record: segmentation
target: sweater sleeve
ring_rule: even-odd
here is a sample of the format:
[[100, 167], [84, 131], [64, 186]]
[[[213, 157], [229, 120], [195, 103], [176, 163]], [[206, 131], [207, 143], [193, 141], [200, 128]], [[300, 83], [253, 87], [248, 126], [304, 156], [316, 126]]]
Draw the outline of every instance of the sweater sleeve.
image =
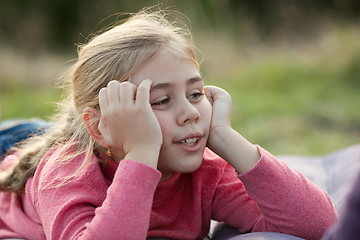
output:
[[147, 234], [154, 192], [161, 175], [158, 171], [138, 162], [130, 160], [122, 160], [116, 171], [112, 184], [106, 189], [103, 183], [103, 179], [96, 170], [88, 171], [83, 178], [62, 184], [60, 186], [50, 187], [39, 185], [40, 189], [37, 198], [36, 206], [44, 228], [47, 239], [85, 239], [89, 240], [94, 239], [145, 239]]
[[[222, 217], [228, 224], [237, 227], [243, 232], [248, 231], [257, 232], [261, 231], [276, 232], [280, 232], [301, 237], [307, 239], [320, 239], [326, 230], [337, 218], [336, 210], [327, 194], [296, 171], [292, 170], [285, 164], [279, 161], [273, 156], [257, 145], [261, 158], [258, 163], [254, 168], [243, 174], [238, 176], [242, 183], [232, 183], [232, 193], [227, 195], [228, 206], [223, 209]], [[246, 215], [245, 224], [243, 221]], [[230, 201], [229, 202], [229, 198], [234, 198]]]

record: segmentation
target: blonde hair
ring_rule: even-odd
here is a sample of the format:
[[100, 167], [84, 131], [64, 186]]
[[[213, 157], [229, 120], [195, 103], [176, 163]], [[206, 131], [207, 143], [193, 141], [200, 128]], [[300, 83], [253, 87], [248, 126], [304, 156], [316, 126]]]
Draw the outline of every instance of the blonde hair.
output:
[[94, 37], [86, 44], [79, 46], [78, 51], [78, 58], [76, 62], [71, 68], [64, 80], [70, 84], [68, 97], [60, 104], [60, 112], [55, 118], [53, 127], [47, 130], [45, 134], [31, 138], [15, 150], [21, 154], [17, 164], [0, 182], [0, 190], [18, 192], [24, 189], [27, 179], [34, 175], [36, 169], [43, 155], [52, 148], [66, 145], [67, 150], [70, 146], [73, 154], [67, 154], [61, 161], [70, 161], [75, 155], [87, 153], [81, 168], [90, 163], [92, 155], [104, 151], [89, 135], [84, 124], [82, 116], [83, 110], [88, 106], [99, 110], [98, 94], [101, 89], [107, 86], [108, 82], [115, 79], [121, 82], [125, 81], [161, 50], [165, 48], [178, 55], [192, 60], [198, 66], [194, 48], [190, 32], [183, 26], [177, 26], [177, 22], [168, 20], [168, 13], [163, 11], [150, 12], [148, 8], [132, 15], [125, 21], [112, 27], [106, 31]]

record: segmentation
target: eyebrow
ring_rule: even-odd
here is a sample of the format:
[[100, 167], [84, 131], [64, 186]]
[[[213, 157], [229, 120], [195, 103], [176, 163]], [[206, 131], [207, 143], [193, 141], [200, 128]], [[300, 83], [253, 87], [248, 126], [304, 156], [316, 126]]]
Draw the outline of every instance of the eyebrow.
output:
[[[151, 87], [150, 91], [161, 89], [165, 89], [170, 88], [174, 86], [174, 83], [160, 83], [158, 84], [157, 84]], [[195, 77], [193, 77], [187, 80], [186, 85], [190, 85], [200, 81], [203, 81], [203, 79], [199, 76]]]

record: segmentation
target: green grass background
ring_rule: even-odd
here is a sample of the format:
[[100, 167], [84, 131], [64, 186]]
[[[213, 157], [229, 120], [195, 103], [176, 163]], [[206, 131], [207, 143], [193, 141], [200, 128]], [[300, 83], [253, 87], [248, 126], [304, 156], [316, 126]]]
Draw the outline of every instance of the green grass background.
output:
[[[194, 36], [205, 59], [202, 65], [202, 71], [207, 84], [217, 85], [227, 90], [233, 97], [233, 127], [253, 143], [259, 144], [275, 154], [322, 155], [350, 145], [360, 143], [360, 32], [358, 26], [334, 28], [306, 41], [289, 41], [285, 39], [269, 42], [249, 42], [209, 33], [199, 33]], [[64, 68], [64, 62], [75, 56], [44, 53], [33, 56], [4, 48], [0, 57], [0, 100], [2, 119], [39, 117], [47, 119], [54, 112], [55, 104], [61, 97], [61, 91], [55, 87], [55, 80]]]

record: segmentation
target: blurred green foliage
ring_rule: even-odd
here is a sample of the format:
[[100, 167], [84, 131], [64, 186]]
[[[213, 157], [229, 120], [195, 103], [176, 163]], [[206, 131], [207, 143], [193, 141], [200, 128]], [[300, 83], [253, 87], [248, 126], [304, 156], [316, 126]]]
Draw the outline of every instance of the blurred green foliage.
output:
[[360, 90], [359, 85], [360, 79], [354, 80], [353, 74], [359, 74], [360, 68], [353, 72], [349, 71], [354, 65], [359, 64], [358, 59], [360, 55], [356, 55], [343, 66], [325, 66], [320, 62], [309, 65], [290, 58], [276, 59], [269, 57], [252, 63], [244, 64], [221, 76], [221, 84], [218, 78], [208, 77], [208, 83], [220, 85], [231, 93], [233, 100], [233, 127], [246, 136], [253, 142], [266, 147], [276, 154], [324, 154], [360, 141], [360, 113], [357, 109], [360, 105]]
[[61, 93], [60, 89], [44, 87], [38, 84], [24, 84], [23, 82], [21, 87], [18, 82], [15, 83], [8, 79], [2, 79], [0, 86], [0, 105], [3, 119], [24, 118], [31, 118], [35, 117], [47, 119], [55, 112], [56, 102], [60, 99]]
[[316, 1], [306, 0], [274, 0], [270, 1], [234, 0], [223, 0], [219, 1], [213, 0], [141, 0], [133, 1], [111, 0], [43, 0], [32, 1], [28, 0], [1, 0], [0, 5], [0, 41], [30, 50], [36, 51], [45, 47], [56, 50], [73, 48], [74, 43], [83, 42], [85, 38], [95, 31], [99, 30], [117, 18], [115, 13], [136, 12], [144, 7], [157, 5], [164, 9], [178, 10], [186, 15], [190, 20], [195, 29], [204, 29], [220, 31], [226, 31], [234, 35], [241, 34], [247, 26], [253, 26], [259, 35], [266, 39], [277, 33], [285, 31], [299, 37], [314, 30], [314, 26], [320, 23], [323, 18], [346, 22], [359, 20], [360, 1], [354, 0], [320, 0]]

